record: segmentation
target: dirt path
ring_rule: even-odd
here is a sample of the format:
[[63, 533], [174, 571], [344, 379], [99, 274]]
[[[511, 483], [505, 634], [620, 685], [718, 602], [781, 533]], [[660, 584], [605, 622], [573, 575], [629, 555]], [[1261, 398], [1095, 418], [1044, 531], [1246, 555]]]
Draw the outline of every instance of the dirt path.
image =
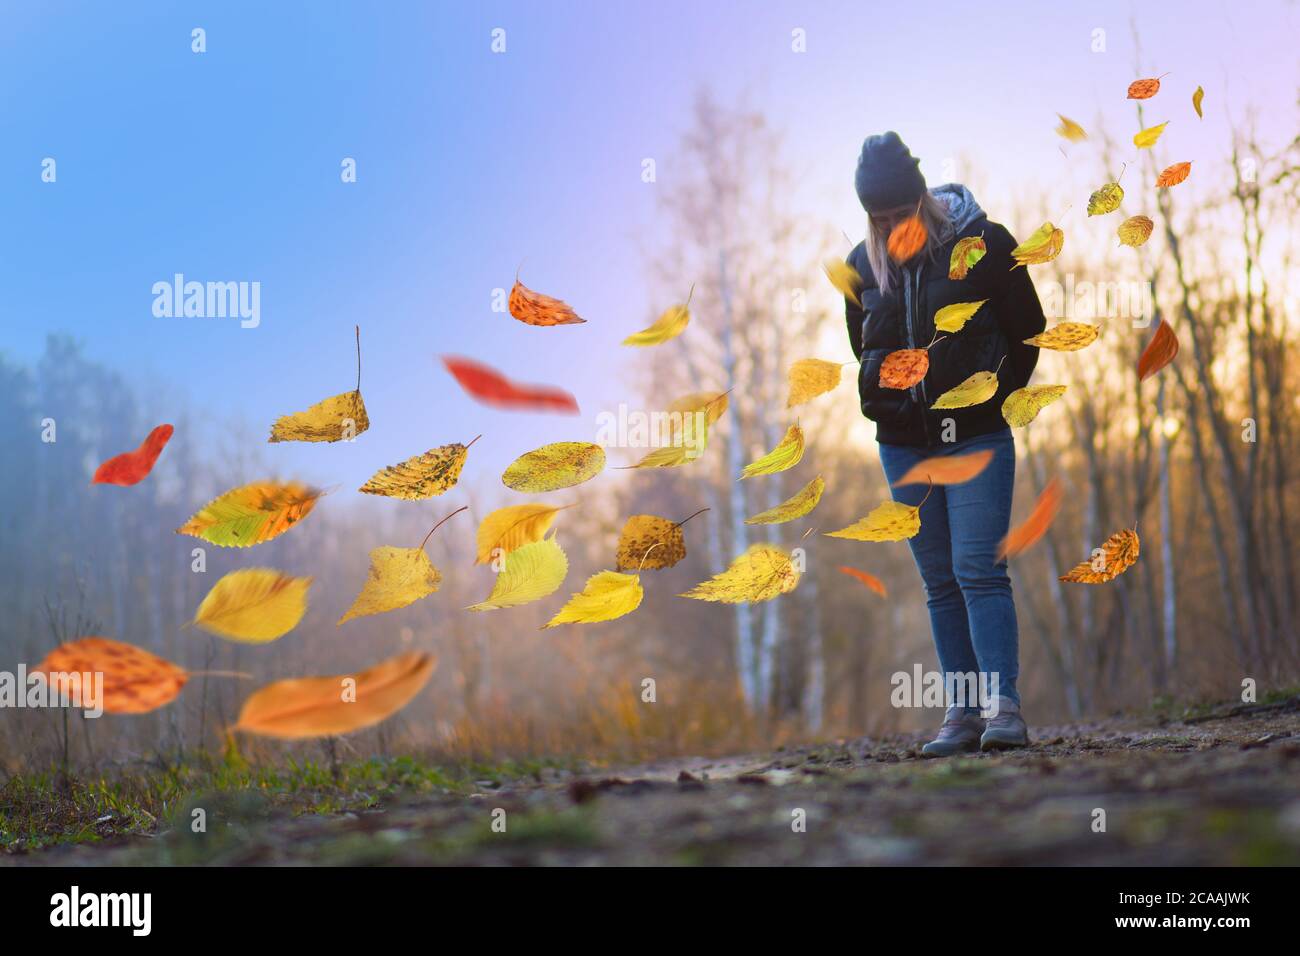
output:
[[[380, 808], [356, 813], [292, 816], [247, 794], [208, 801], [209, 832], [197, 835], [182, 829], [105, 845], [64, 847], [4, 861], [31, 864], [221, 863], [226, 864], [863, 864], [1300, 865], [1300, 697], [1280, 705], [1186, 722], [1127, 719], [1035, 730], [1030, 750], [941, 761], [917, 759], [918, 737], [866, 740], [717, 760], [676, 760], [584, 776], [554, 772], [534, 781], [466, 794], [427, 794], [387, 800]], [[493, 831], [494, 811], [504, 811], [505, 833]], [[1105, 810], [1105, 832], [1093, 832], [1097, 810]]]

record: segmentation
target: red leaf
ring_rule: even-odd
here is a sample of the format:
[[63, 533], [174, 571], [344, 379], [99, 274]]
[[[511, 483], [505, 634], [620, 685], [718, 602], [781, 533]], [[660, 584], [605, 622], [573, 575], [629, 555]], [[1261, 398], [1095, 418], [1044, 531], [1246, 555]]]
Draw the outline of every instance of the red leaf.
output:
[[1179, 349], [1178, 339], [1167, 322], [1162, 320], [1155, 333], [1141, 355], [1138, 365], [1139, 381], [1143, 381], [1157, 373], [1171, 362], [1177, 354]]
[[166, 444], [173, 435], [174, 429], [171, 424], [163, 424], [153, 429], [143, 442], [136, 450], [118, 455], [102, 463], [97, 469], [92, 479], [92, 483], [103, 483], [124, 486], [134, 485], [148, 476]]
[[443, 355], [442, 362], [469, 395], [486, 404], [500, 407], [559, 411], [579, 415], [579, 409], [575, 398], [569, 393], [555, 387], [517, 384], [494, 370], [473, 360]]
[[883, 597], [887, 596], [886, 586], [879, 578], [867, 572], [847, 566], [839, 566], [838, 570], [848, 575], [856, 578], [869, 588], [879, 594]]

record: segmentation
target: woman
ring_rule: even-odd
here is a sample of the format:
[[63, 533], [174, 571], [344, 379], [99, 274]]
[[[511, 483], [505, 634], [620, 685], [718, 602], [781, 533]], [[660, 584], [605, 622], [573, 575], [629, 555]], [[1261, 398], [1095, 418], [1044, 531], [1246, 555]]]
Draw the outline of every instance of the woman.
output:
[[[856, 191], [869, 216], [868, 236], [846, 259], [863, 279], [861, 305], [845, 299], [850, 342], [860, 361], [859, 384], [862, 412], [876, 423], [881, 461], [895, 500], [920, 507], [921, 529], [909, 542], [923, 581], [938, 658], [944, 675], [948, 708], [939, 734], [921, 749], [925, 757], [1027, 746], [1029, 734], [1019, 708], [1017, 619], [1006, 563], [997, 553], [1009, 527], [1015, 465], [1013, 437], [1000, 412], [1005, 396], [1029, 382], [1039, 350], [1023, 343], [1046, 326], [1043, 312], [1026, 268], [1015, 268], [1010, 252], [1017, 244], [1005, 227], [989, 220], [965, 187], [951, 183], [928, 191], [917, 161], [895, 132], [867, 138], [857, 164]], [[930, 457], [967, 454], [992, 449], [992, 462], [975, 478], [959, 485], [894, 485], [915, 464]], [[910, 387], [894, 388], [880, 382], [881, 362], [894, 351], [929, 346], [929, 368], [923, 379]], [[999, 383], [995, 397], [967, 408], [933, 410], [937, 397], [980, 371], [997, 372]], [[893, 262], [887, 249], [891, 230], [917, 215], [928, 233], [924, 247], [905, 262]], [[983, 236], [987, 254], [961, 279], [949, 278], [951, 252], [961, 238]], [[988, 300], [958, 333], [936, 333], [934, 314], [947, 305]], [[953, 691], [966, 689], [975, 676], [990, 694], [987, 703]]]

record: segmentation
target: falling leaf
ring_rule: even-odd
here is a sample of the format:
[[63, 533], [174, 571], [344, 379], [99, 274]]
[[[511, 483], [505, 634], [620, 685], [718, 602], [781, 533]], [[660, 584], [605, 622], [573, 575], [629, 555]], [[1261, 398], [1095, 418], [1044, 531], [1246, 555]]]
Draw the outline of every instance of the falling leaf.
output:
[[954, 246], [950, 259], [949, 278], [953, 280], [964, 280], [970, 270], [986, 255], [986, 246], [982, 233], [978, 236], [961, 238]]
[[55, 675], [102, 674], [102, 697], [97, 701], [86, 700], [88, 695], [93, 696], [94, 687], [82, 684], [82, 703], [99, 704], [106, 713], [125, 714], [139, 714], [154, 710], [173, 701], [186, 683], [189, 675], [181, 668], [139, 647], [97, 636], [83, 638], [62, 644], [49, 653], [29, 674], [40, 673], [49, 678]]
[[777, 524], [787, 522], [808, 514], [818, 505], [826, 484], [820, 475], [811, 481], [786, 501], [772, 508], [745, 519], [745, 524]]
[[469, 445], [453, 443], [432, 449], [398, 464], [388, 466], [375, 473], [358, 491], [364, 493], [392, 497], [404, 500], [421, 500], [442, 495], [457, 483], [466, 460]]
[[927, 231], [918, 214], [904, 220], [892, 229], [887, 241], [887, 252], [895, 262], [902, 263], [909, 260], [923, 249], [928, 239]]
[[931, 409], [948, 409], [969, 407], [989, 400], [996, 394], [998, 387], [998, 380], [996, 372], [982, 371], [973, 374], [960, 384], [945, 392], [931, 405]]
[[638, 575], [608, 571], [602, 571], [588, 578], [582, 591], [571, 596], [569, 600], [542, 629], [549, 628], [566, 623], [595, 623], [614, 619], [632, 612], [642, 603], [643, 591]]
[[560, 325], [586, 323], [585, 319], [580, 318], [569, 305], [561, 300], [536, 292], [526, 287], [516, 278], [508, 300], [508, 308], [511, 315], [520, 321], [533, 326], [550, 327]]
[[1012, 392], [1007, 396], [1002, 405], [1002, 417], [1012, 427], [1024, 427], [1031, 423], [1042, 409], [1064, 395], [1067, 389], [1066, 385], [1034, 385], [1023, 387]]
[[617, 570], [665, 569], [675, 565], [687, 555], [682, 524], [655, 515], [639, 514], [628, 518], [621, 532], [617, 548], [616, 565]]
[[1143, 130], [1134, 136], [1133, 141], [1138, 148], [1149, 148], [1153, 146], [1160, 137], [1169, 121]]
[[578, 414], [579, 408], [575, 398], [568, 392], [551, 386], [527, 385], [514, 382], [487, 366], [469, 359], [444, 355], [442, 362], [468, 395], [487, 405], [503, 408], [554, 411]]
[[961, 302], [943, 307], [934, 315], [934, 323], [937, 330], [948, 332], [958, 332], [980, 309], [989, 300], [985, 299], [974, 302]]
[[352, 604], [337, 623], [337, 627], [354, 618], [378, 614], [405, 607], [437, 591], [441, 582], [441, 574], [432, 564], [423, 547], [411, 548], [381, 546], [370, 550], [368, 578]]
[[818, 396], [834, 389], [840, 383], [842, 366], [838, 363], [812, 358], [797, 361], [790, 366], [787, 373], [790, 391], [786, 407], [792, 407], [805, 403]]
[[1123, 199], [1124, 193], [1118, 182], [1111, 182], [1102, 186], [1091, 194], [1087, 208], [1087, 215], [1090, 216], [1107, 214], [1118, 209]]
[[1100, 332], [1100, 327], [1086, 323], [1068, 321], [1060, 323], [1029, 339], [1023, 340], [1025, 344], [1058, 351], [1076, 351], [1086, 347], [1096, 340]]
[[898, 480], [892, 483], [895, 487], [916, 484], [950, 485], [964, 483], [979, 475], [990, 463], [994, 454], [992, 448], [962, 455], [942, 455], [929, 458], [919, 462], [912, 467]]
[[574, 486], [591, 479], [604, 469], [606, 461], [605, 452], [600, 445], [584, 442], [559, 442], [546, 445], [522, 455], [509, 465], [502, 476], [503, 484], [514, 490], [527, 493], [540, 493]]
[[883, 582], [875, 576], [867, 572], [847, 566], [839, 566], [838, 571], [855, 578], [860, 581], [867, 587], [878, 594], [883, 597], [887, 597], [887, 589]]
[[886, 501], [853, 524], [837, 531], [827, 532], [827, 536], [863, 541], [889, 542], [911, 538], [920, 531], [920, 506], [910, 506], [897, 501]]
[[693, 285], [685, 304], [671, 306], [649, 327], [624, 339], [622, 344], [626, 346], [652, 346], [664, 343], [680, 335], [686, 328], [690, 320], [689, 304], [693, 291]]
[[504, 507], [491, 512], [480, 524], [477, 531], [477, 543], [476, 564], [489, 563], [494, 557], [507, 555], [525, 545], [542, 539], [553, 523], [561, 507], [537, 503], [530, 503]]
[[767, 543], [756, 543], [735, 559], [727, 569], [677, 596], [707, 601], [736, 604], [769, 600], [794, 589], [800, 577], [789, 554], [780, 548]]
[[908, 389], [922, 380], [928, 372], [929, 366], [928, 349], [923, 348], [897, 350], [887, 355], [880, 366], [879, 383], [881, 387], [900, 389]]
[[1134, 81], [1128, 86], [1127, 98], [1138, 100], [1148, 99], [1155, 95], [1160, 89], [1160, 78], [1148, 78]]
[[1133, 247], [1138, 247], [1144, 244], [1151, 235], [1154, 225], [1152, 220], [1145, 216], [1138, 215], [1126, 219], [1118, 228], [1117, 233], [1121, 244]]
[[504, 556], [504, 569], [498, 573], [490, 596], [483, 602], [470, 606], [469, 610], [480, 611], [518, 606], [538, 600], [556, 591], [562, 584], [568, 569], [567, 557], [552, 536], [524, 545]]
[[318, 442], [333, 442], [352, 439], [368, 429], [370, 424], [360, 390], [360, 351], [359, 328], [357, 326], [357, 386], [355, 390], [333, 396], [311, 406], [307, 410], [278, 418], [273, 424], [268, 442], [273, 443], [289, 441]]
[[1031, 237], [1013, 249], [1011, 255], [1016, 261], [1014, 268], [1031, 264], [1043, 264], [1057, 257], [1063, 248], [1064, 235], [1062, 230], [1056, 227], [1050, 222], [1045, 222]]
[[1168, 323], [1162, 320], [1141, 355], [1138, 364], [1139, 382], [1144, 381], [1171, 363], [1179, 352], [1179, 340]]
[[1124, 529], [1112, 535], [1100, 549], [1102, 553], [1077, 565], [1058, 579], [1063, 582], [1094, 584], [1104, 583], [1112, 580], [1131, 566], [1139, 557], [1140, 543], [1136, 530]]
[[174, 433], [174, 427], [169, 424], [162, 424], [153, 429], [137, 449], [113, 457], [102, 463], [96, 470], [91, 483], [101, 483], [122, 486], [130, 486], [136, 484], [148, 476], [165, 446]]
[[1010, 531], [1000, 546], [998, 559], [1015, 556], [1027, 550], [1045, 535], [1058, 513], [1063, 495], [1063, 488], [1059, 479], [1052, 477], [1039, 496], [1031, 513], [1025, 521]]
[[860, 293], [864, 285], [861, 276], [853, 266], [839, 258], [828, 258], [823, 264], [824, 270], [832, 285], [846, 298], [861, 308]]
[[309, 514], [323, 492], [299, 483], [258, 482], [231, 490], [211, 501], [191, 517], [176, 533], [192, 535], [222, 547], [248, 547], [271, 540], [286, 532]]
[[800, 427], [797, 423], [790, 426], [779, 444], [771, 451], [745, 466], [740, 477], [741, 479], [777, 473], [791, 468], [801, 460], [805, 451], [804, 436]]
[[1192, 104], [1199, 118], [1203, 119], [1202, 104], [1204, 96], [1204, 89], [1199, 85], [1192, 95]]
[[343, 735], [379, 723], [403, 708], [423, 689], [436, 667], [436, 658], [428, 653], [406, 651], [355, 674], [296, 678], [274, 682], [252, 693], [245, 701], [233, 730], [280, 739], [297, 739]]
[[1165, 188], [1175, 186], [1186, 180], [1190, 172], [1191, 161], [1174, 164], [1163, 170], [1158, 176], [1155, 184], [1157, 188]]
[[1084, 141], [1087, 137], [1087, 134], [1079, 124], [1061, 114], [1057, 113], [1058, 117], [1061, 121], [1061, 125], [1056, 128], [1056, 132], [1064, 138], [1072, 142]]
[[217, 581], [200, 604], [196, 612], [194, 623], [205, 630], [242, 643], [260, 644], [272, 641], [287, 633], [299, 624], [307, 609], [307, 594], [312, 582], [312, 577], [295, 577], [268, 568], [249, 568], [230, 572]]

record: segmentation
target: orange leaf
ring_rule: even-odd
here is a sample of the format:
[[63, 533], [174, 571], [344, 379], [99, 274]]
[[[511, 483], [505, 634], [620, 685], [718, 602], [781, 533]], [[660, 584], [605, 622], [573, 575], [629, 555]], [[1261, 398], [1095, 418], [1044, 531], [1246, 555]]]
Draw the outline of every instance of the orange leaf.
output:
[[1160, 90], [1160, 78], [1147, 78], [1135, 81], [1128, 86], [1127, 98], [1140, 100], [1151, 98]]
[[894, 483], [895, 487], [912, 484], [925, 484], [932, 483], [938, 485], [958, 484], [971, 480], [983, 471], [993, 458], [994, 452], [991, 448], [964, 455], [943, 455], [929, 458], [919, 462], [907, 471], [901, 479]]
[[140, 446], [133, 451], [118, 455], [102, 463], [97, 469], [92, 479], [92, 483], [103, 483], [124, 486], [134, 485], [144, 479], [149, 473], [175, 430], [171, 424], [162, 424], [153, 429]]
[[61, 644], [29, 673], [44, 673], [48, 679], [52, 674], [80, 674], [103, 673], [103, 710], [108, 713], [133, 714], [149, 712], [171, 702], [179, 693], [188, 679], [188, 674], [181, 668], [136, 646], [96, 636]]
[[1139, 383], [1156, 374], [1174, 359], [1179, 349], [1179, 341], [1167, 322], [1162, 320], [1143, 352], [1138, 363]]
[[887, 597], [887, 589], [883, 582], [875, 576], [867, 572], [847, 566], [839, 566], [838, 570], [859, 580], [866, 586], [883, 597]]
[[1053, 522], [1059, 510], [1063, 494], [1062, 484], [1058, 478], [1052, 478], [1044, 488], [1028, 518], [1009, 533], [1002, 543], [999, 553], [999, 559], [1017, 555], [1025, 551], [1042, 538]]
[[899, 389], [907, 389], [921, 381], [929, 370], [929, 358], [927, 349], [899, 349], [887, 355], [881, 365], [879, 375], [879, 384], [883, 387]]
[[1157, 188], [1170, 187], [1181, 183], [1186, 180], [1190, 172], [1191, 161], [1174, 164], [1168, 167], [1159, 174], [1155, 184]]
[[888, 254], [898, 263], [906, 262], [918, 253], [925, 246], [928, 236], [927, 231], [919, 216], [915, 215], [903, 221], [891, 230], [887, 243]]
[[516, 279], [508, 300], [508, 308], [511, 315], [520, 321], [530, 325], [546, 327], [560, 325], [584, 323], [586, 320], [579, 317], [569, 305], [561, 300], [536, 292], [524, 286]]
[[251, 694], [244, 703], [234, 730], [283, 739], [297, 739], [345, 734], [380, 722], [404, 707], [425, 685], [436, 667], [436, 657], [426, 653], [406, 651], [354, 675], [295, 678], [272, 683]]

